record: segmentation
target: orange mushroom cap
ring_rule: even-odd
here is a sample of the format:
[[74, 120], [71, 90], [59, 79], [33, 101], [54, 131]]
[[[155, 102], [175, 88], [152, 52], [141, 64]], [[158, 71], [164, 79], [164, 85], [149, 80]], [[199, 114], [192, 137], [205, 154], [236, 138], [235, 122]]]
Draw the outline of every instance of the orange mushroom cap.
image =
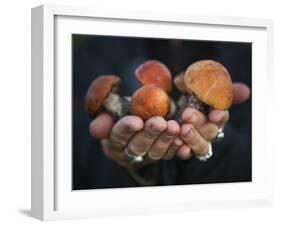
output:
[[226, 68], [221, 64], [215, 61], [211, 60], [202, 60], [194, 63], [189, 66], [185, 72], [184, 81], [187, 90], [192, 92], [196, 97], [204, 103], [214, 108], [222, 110], [227, 110], [231, 106], [233, 97], [232, 82], [229, 74]]
[[104, 101], [107, 97], [112, 91], [112, 90], [117, 88], [120, 84], [120, 79], [118, 76], [114, 75], [104, 75], [96, 78], [90, 85], [86, 94], [85, 103], [85, 108], [90, 117], [95, 117], [97, 113], [98, 113], [102, 106]]
[[142, 87], [135, 92], [132, 97], [131, 104], [131, 113], [134, 115], [138, 116], [144, 120], [146, 120], [154, 116], [157, 116], [166, 117], [169, 112], [170, 108], [170, 100], [166, 92], [161, 88], [154, 84], [149, 84]]
[[172, 78], [170, 70], [168, 69], [166, 65], [165, 65], [159, 61], [155, 60], [148, 60], [142, 64], [135, 70], [135, 74], [139, 82], [143, 84], [143, 85], [150, 84], [156, 84], [167, 92], [170, 92], [172, 87]]

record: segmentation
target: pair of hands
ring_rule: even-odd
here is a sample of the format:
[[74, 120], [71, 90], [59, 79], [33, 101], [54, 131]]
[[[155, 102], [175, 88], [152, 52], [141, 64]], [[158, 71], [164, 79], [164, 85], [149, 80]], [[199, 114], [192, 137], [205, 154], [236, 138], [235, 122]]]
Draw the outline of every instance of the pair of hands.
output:
[[[136, 116], [125, 116], [115, 123], [110, 115], [106, 113], [101, 114], [91, 122], [89, 127], [90, 133], [94, 138], [101, 140], [104, 154], [110, 159], [116, 162], [120, 165], [127, 168], [139, 167], [156, 162], [162, 159], [167, 160], [172, 159], [175, 155], [182, 160], [190, 159], [193, 155], [200, 156], [205, 155], [208, 151], [208, 144], [216, 137], [219, 128], [223, 128], [229, 118], [229, 111], [211, 110], [207, 116], [192, 108], [188, 108], [183, 112], [182, 117], [183, 124], [180, 126], [176, 121], [172, 120], [167, 121], [161, 117], [153, 117], [144, 122], [142, 119]], [[245, 85], [240, 83], [233, 83], [233, 93], [234, 95], [233, 104], [239, 104], [248, 99], [250, 92], [249, 88]], [[130, 154], [145, 156], [145, 161], [133, 165], [129, 163], [124, 151], [126, 147]]]

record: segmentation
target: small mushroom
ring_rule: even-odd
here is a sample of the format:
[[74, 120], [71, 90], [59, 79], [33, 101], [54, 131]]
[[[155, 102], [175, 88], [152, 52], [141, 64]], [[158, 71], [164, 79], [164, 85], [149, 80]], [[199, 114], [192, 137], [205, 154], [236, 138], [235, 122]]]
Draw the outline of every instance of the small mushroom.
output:
[[170, 99], [166, 92], [161, 88], [154, 84], [147, 84], [149, 85], [145, 85], [136, 91], [133, 95], [131, 101], [131, 113], [134, 115], [138, 116], [144, 120], [144, 121], [154, 116], [160, 116], [164, 118], [168, 115], [170, 108]]
[[171, 73], [167, 66], [160, 62], [161, 61], [153, 60], [150, 60], [146, 61], [142, 64], [135, 70], [135, 74], [137, 79], [140, 83], [144, 85], [149, 84], [156, 84], [167, 92], [171, 92], [172, 84]]
[[[135, 71], [135, 75], [137, 79], [141, 84], [145, 85], [150, 84], [154, 84], [160, 87], [168, 93], [171, 91], [172, 87], [172, 78], [171, 73], [167, 66], [161, 62], [157, 60], [148, 60], [146, 61], [140, 65], [138, 67]], [[174, 117], [176, 113], [177, 107], [173, 99], [171, 97], [170, 100], [170, 111], [166, 118], [170, 119]]]
[[[182, 96], [178, 102], [178, 104], [180, 107], [176, 117], [177, 121], [181, 122], [181, 117], [182, 113], [186, 108], [190, 107], [195, 108], [205, 114], [207, 114], [210, 108], [213, 108], [223, 110], [227, 110], [231, 106], [233, 97], [232, 86], [232, 82], [229, 73], [225, 67], [221, 64], [215, 61], [211, 60], [202, 60], [194, 63], [189, 66], [186, 70], [182, 81], [182, 77], [178, 78], [178, 82], [181, 81], [184, 83], [185, 89], [184, 95]], [[179, 87], [175, 84], [180, 90]]]
[[115, 75], [104, 75], [96, 78], [90, 85], [86, 94], [85, 103], [85, 108], [90, 117], [94, 118], [101, 110], [103, 108], [115, 118], [120, 118], [124, 116], [129, 114], [129, 110], [130, 106], [128, 99], [120, 96], [117, 92], [120, 85], [121, 81], [119, 77]]

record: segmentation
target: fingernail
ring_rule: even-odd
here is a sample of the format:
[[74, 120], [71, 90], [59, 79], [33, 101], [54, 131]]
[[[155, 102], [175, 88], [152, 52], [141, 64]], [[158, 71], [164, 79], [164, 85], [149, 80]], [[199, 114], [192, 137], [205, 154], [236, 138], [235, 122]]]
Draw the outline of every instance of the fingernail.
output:
[[180, 139], [176, 139], [174, 142], [174, 144], [175, 148], [176, 148], [180, 147], [183, 143]]
[[135, 132], [134, 127], [132, 125], [128, 125], [127, 128], [127, 132], [131, 133], [134, 132]]
[[191, 128], [187, 129], [182, 135], [183, 137], [188, 138], [191, 136], [192, 130]]
[[168, 131], [164, 133], [164, 136], [168, 138], [171, 138], [175, 136], [175, 134]]
[[152, 124], [150, 127], [151, 131], [156, 134], [160, 133], [161, 132], [158, 127], [157, 127]]

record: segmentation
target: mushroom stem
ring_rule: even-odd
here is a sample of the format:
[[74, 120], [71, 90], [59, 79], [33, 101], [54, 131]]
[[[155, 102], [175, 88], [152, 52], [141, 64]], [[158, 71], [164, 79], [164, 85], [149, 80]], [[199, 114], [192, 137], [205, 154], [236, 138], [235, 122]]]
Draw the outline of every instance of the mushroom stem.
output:
[[111, 114], [115, 119], [118, 119], [123, 117], [130, 114], [130, 100], [129, 102], [128, 98], [124, 98], [117, 94], [113, 92], [111, 92], [105, 100], [104, 99], [103, 105], [107, 112]]
[[175, 117], [177, 122], [180, 124], [182, 124], [182, 115], [183, 111], [187, 108], [194, 108], [206, 115], [208, 113], [209, 107], [209, 106], [204, 103], [197, 98], [194, 94], [190, 93], [185, 93], [185, 94], [181, 96], [177, 102], [177, 104], [179, 107]]

